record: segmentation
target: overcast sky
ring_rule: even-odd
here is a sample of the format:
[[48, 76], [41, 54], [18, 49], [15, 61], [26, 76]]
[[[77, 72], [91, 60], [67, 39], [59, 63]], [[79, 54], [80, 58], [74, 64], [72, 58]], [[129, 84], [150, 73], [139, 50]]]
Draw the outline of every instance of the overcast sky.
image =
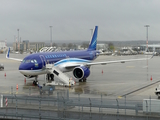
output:
[[58, 41], [71, 40], [90, 40], [91, 34], [91, 29], [93, 29], [95, 25], [99, 26], [98, 40], [114, 41], [121, 40], [128, 41], [135, 40], [146, 40], [146, 28], [144, 27], [145, 23], [150, 25], [149, 30], [149, 40], [160, 40], [160, 0], [0, 0], [0, 40], [4, 40], [7, 39], [7, 42], [14, 42], [14, 36], [18, 36], [17, 28], [19, 30], [19, 35], [22, 40], [39, 41], [45, 41], [50, 40], [50, 30], [49, 26], [53, 26], [52, 31], [52, 37], [53, 41], [58, 40]]

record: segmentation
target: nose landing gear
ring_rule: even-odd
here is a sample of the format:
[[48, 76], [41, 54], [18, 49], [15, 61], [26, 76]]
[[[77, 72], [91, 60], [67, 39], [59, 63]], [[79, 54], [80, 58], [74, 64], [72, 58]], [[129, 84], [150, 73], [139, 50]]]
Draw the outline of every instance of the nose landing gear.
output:
[[37, 86], [39, 83], [38, 81], [33, 81], [33, 85]]
[[33, 81], [33, 85], [37, 86], [39, 83], [37, 79], [38, 77], [37, 75], [35, 78], [35, 81]]
[[[52, 74], [47, 74], [46, 76], [46, 80], [47, 80], [50, 81], [48, 80], [54, 81], [54, 75]], [[33, 85], [37, 86], [39, 84], [38, 79], [37, 81], [38, 76], [36, 76], [34, 82], [33, 80]]]

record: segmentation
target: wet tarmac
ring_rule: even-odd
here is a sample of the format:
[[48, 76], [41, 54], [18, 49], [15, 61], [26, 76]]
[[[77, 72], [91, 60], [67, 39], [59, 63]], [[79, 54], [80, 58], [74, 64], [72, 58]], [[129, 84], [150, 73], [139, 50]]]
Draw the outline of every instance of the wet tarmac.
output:
[[[130, 99], [141, 100], [150, 96], [155, 99], [157, 99], [157, 97], [154, 93], [156, 88], [159, 83], [160, 79], [160, 66], [159, 64], [160, 60], [160, 56], [156, 56], [152, 59], [148, 60], [148, 70], [147, 67], [147, 61], [139, 61], [124, 63], [125, 64], [119, 63], [103, 65], [97, 65], [93, 66], [90, 68], [91, 72], [90, 76], [88, 78], [86, 83], [79, 83], [76, 79], [76, 86], [75, 86], [71, 88], [67, 88], [60, 86], [56, 86], [56, 90], [63, 89], [69, 89], [70, 95], [71, 96], [78, 95], [76, 94], [81, 94], [81, 96], [88, 97], [100, 97], [101, 94], [109, 98], [120, 98], [124, 96], [125, 95]], [[32, 94], [37, 95], [39, 94], [39, 90], [37, 86], [33, 86], [32, 84], [33, 78], [30, 79], [26, 78], [26, 84], [24, 81], [25, 77], [18, 71], [18, 68], [20, 64], [20, 62], [15, 61], [6, 59], [4, 54], [0, 54], [0, 63], [3, 63], [5, 69], [2, 71], [0, 71], [0, 93], [27, 94]], [[147, 57], [144, 55], [137, 55], [133, 56], [102, 56], [98, 57], [95, 61], [106, 61], [110, 60], [131, 59], [142, 58]], [[23, 58], [28, 54], [10, 54], [11, 57], [24, 59]], [[45, 79], [45, 75], [39, 75], [38, 80], [41, 85], [44, 83]], [[71, 77], [73, 77], [72, 72], [68, 72], [70, 73], [66, 73]], [[18, 84], [18, 91], [16, 88]], [[55, 78], [56, 82], [57, 81], [59, 80]], [[149, 79], [152, 77], [152, 80]], [[142, 89], [139, 88], [144, 88]]]

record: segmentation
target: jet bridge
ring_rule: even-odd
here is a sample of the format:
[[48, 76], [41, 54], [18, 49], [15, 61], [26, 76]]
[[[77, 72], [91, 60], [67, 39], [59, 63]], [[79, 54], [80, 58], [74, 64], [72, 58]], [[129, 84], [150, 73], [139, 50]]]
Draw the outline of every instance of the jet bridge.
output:
[[[69, 86], [70, 87], [75, 85], [75, 81], [70, 78], [65, 74], [55, 67], [54, 68], [54, 64], [46, 64], [46, 68], [49, 73], [50, 71], [50, 74], [54, 74], [54, 76], [58, 78], [62, 83], [64, 86]], [[51, 85], [55, 85], [53, 81], [53, 84], [51, 83], [46, 83], [46, 85]]]

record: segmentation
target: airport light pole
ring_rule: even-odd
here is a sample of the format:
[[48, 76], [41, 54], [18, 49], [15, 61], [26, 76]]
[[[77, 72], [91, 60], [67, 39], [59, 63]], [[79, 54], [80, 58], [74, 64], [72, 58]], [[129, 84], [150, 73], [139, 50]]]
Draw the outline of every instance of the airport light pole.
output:
[[19, 41], [19, 29], [17, 29], [18, 33], [18, 43]]
[[14, 43], [16, 40], [16, 35], [14, 35]]
[[18, 52], [20, 49], [19, 38], [19, 29], [17, 29], [18, 35]]
[[[151, 26], [148, 25], [143, 26], [146, 27], [146, 47], [147, 49], [146, 50], [148, 51], [148, 28]], [[147, 55], [147, 82], [148, 80], [148, 53]]]
[[146, 27], [146, 38], [147, 42], [146, 40], [146, 46], [148, 50], [148, 28], [151, 26], [148, 25], [143, 26]]
[[48, 26], [50, 27], [50, 34], [51, 44], [51, 48], [52, 46], [52, 26]]
[[93, 33], [93, 29], [89, 29], [91, 30], [91, 37]]

